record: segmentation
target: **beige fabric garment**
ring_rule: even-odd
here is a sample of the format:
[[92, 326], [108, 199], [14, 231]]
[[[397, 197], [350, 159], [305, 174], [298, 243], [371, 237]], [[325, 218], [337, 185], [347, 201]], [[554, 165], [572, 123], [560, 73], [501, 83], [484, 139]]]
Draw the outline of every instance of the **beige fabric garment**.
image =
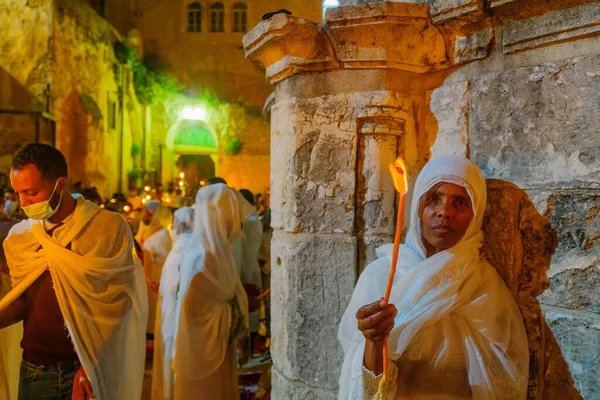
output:
[[[133, 242], [127, 222], [118, 214], [103, 210], [82, 198], [78, 198], [76, 208], [70, 219], [54, 231], [53, 238], [47, 235], [42, 222], [26, 220], [13, 227], [4, 243], [4, 247], [12, 278], [13, 290], [0, 301], [0, 310], [5, 308], [21, 295], [46, 270], [50, 271], [59, 305], [79, 359], [90, 380], [97, 400], [140, 399], [144, 370], [145, 348], [145, 329], [147, 315], [146, 288], [142, 268], [133, 253]], [[71, 250], [64, 249], [71, 242]]]
[[[172, 215], [169, 209], [164, 205], [156, 201], [151, 201], [144, 207], [153, 215], [149, 225], [142, 225], [136, 239], [144, 251], [144, 268], [147, 279], [153, 283], [158, 283], [160, 280], [164, 263], [172, 247], [172, 239], [169, 232], [172, 221]], [[149, 334], [154, 334], [155, 330], [157, 310], [158, 294], [150, 288], [148, 288], [148, 319], [146, 331]]]
[[[262, 290], [262, 281], [258, 257], [262, 239], [263, 227], [262, 223], [259, 218], [257, 213], [254, 213], [244, 220], [242, 228], [242, 259], [241, 274], [240, 278], [243, 284], [253, 284]], [[258, 332], [260, 321], [260, 311], [256, 311], [249, 314], [249, 327], [250, 333], [254, 333]]]
[[[0, 330], [0, 399], [17, 399], [18, 393], [18, 385], [20, 370], [19, 366], [22, 356], [22, 349], [20, 346], [23, 330], [23, 324], [20, 322], [12, 326]], [[0, 272], [0, 299], [11, 291], [11, 280], [9, 275]]]
[[[400, 250], [398, 266], [389, 302], [398, 309], [394, 327], [388, 339], [390, 363], [396, 363], [398, 373], [391, 377], [387, 399], [462, 399], [471, 398], [479, 400], [510, 399], [524, 399], [527, 392], [529, 355], [527, 338], [522, 318], [514, 299], [496, 271], [479, 253], [483, 237], [481, 227], [486, 205], [485, 178], [475, 163], [461, 157], [443, 156], [430, 161], [420, 173], [415, 185], [407, 240]], [[356, 313], [359, 308], [383, 297], [391, 265], [392, 245], [388, 244], [378, 250], [379, 258], [368, 266], [360, 277], [349, 305], [341, 321], [338, 337], [344, 350], [345, 357], [340, 378], [339, 400], [356, 400], [371, 399], [372, 395], [367, 388], [374, 387], [363, 367], [365, 339], [357, 327]], [[453, 247], [427, 258], [422, 239], [419, 211], [420, 200], [430, 189], [442, 181], [465, 187], [472, 201], [474, 214], [464, 237]]]
[[[161, 229], [145, 240], [143, 245], [145, 270], [148, 278], [151, 282], [159, 282], [160, 280], [164, 264], [172, 247], [172, 240], [169, 231], [165, 229]], [[159, 296], [155, 291], [149, 288], [148, 291], [148, 302], [149, 308], [146, 332], [150, 334], [154, 334], [157, 317], [158, 300]]]
[[175, 374], [175, 400], [234, 400], [239, 398], [235, 352], [230, 342], [231, 336], [232, 314], [231, 302], [236, 301], [242, 311], [247, 325], [248, 301], [236, 269], [232, 243], [239, 237], [242, 221], [253, 211], [251, 206], [240, 193], [222, 184], [217, 184], [201, 188], [196, 196], [194, 229], [180, 267], [180, 289], [178, 297], [178, 326], [175, 339], [175, 352], [173, 365]]
[[190, 240], [193, 227], [193, 209], [189, 207], [184, 207], [174, 212], [174, 220], [171, 235], [173, 239], [173, 247], [165, 262], [161, 276], [154, 341], [153, 375], [152, 384], [152, 400], [170, 400], [174, 398], [174, 374], [172, 364], [174, 356], [174, 344], [177, 322], [177, 298], [180, 280], [179, 271], [184, 252]]

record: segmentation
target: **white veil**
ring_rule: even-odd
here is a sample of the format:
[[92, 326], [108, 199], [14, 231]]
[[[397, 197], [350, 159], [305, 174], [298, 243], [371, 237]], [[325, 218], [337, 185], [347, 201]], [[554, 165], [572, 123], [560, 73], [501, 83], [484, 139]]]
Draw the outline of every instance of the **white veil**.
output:
[[[408, 358], [414, 362], [428, 363], [428, 370], [440, 370], [449, 365], [458, 363], [466, 367], [471, 392], [474, 399], [525, 399], [527, 388], [529, 356], [527, 338], [522, 318], [515, 301], [496, 271], [479, 253], [483, 238], [481, 227], [486, 205], [486, 190], [485, 179], [480, 169], [472, 161], [456, 156], [443, 156], [430, 161], [421, 172], [416, 182], [411, 206], [410, 227], [405, 245], [401, 246], [396, 274], [390, 300], [398, 309], [394, 327], [388, 339], [389, 357], [395, 361]], [[353, 394], [363, 390], [362, 370], [365, 340], [357, 327], [356, 314], [358, 309], [381, 298], [384, 294], [391, 263], [392, 245], [388, 244], [377, 250], [378, 258], [365, 269], [358, 282], [349, 305], [341, 321], [338, 337], [344, 350], [345, 356], [340, 382], [339, 399], [354, 399]], [[421, 197], [441, 181], [465, 187], [472, 201], [474, 214], [466, 233], [454, 247], [428, 258], [421, 237], [419, 206]], [[394, 399], [396, 394], [394, 387], [387, 398]], [[432, 337], [440, 334], [442, 343]], [[415, 397], [424, 394], [411, 392]], [[404, 393], [411, 389], [399, 388]], [[462, 354], [457, 361], [455, 354]]]
[[156, 320], [154, 356], [152, 390], [152, 399], [173, 399], [174, 383], [174, 377], [172, 364], [174, 356], [174, 343], [178, 318], [177, 299], [180, 281], [180, 265], [187, 246], [192, 235], [194, 210], [190, 207], [184, 207], [175, 212], [173, 218], [173, 228], [171, 232], [173, 240], [173, 246], [165, 261], [161, 275], [159, 297], [158, 301], [159, 309]]
[[231, 306], [229, 302], [235, 298], [247, 321], [248, 300], [236, 270], [236, 265], [232, 252], [232, 243], [241, 233], [241, 223], [253, 210], [252, 206], [246, 201], [240, 193], [222, 184], [214, 184], [198, 190], [194, 212], [194, 229], [180, 266], [180, 286], [178, 298], [179, 319], [175, 345], [174, 370], [178, 379], [195, 380], [204, 379], [216, 371], [223, 363], [229, 342], [232, 318]]

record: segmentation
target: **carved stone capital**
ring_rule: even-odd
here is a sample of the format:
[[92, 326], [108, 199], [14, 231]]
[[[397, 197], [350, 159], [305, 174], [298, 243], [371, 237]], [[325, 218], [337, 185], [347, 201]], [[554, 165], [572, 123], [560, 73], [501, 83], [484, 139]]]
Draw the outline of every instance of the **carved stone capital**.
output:
[[432, 24], [429, 18], [429, 9], [427, 5], [411, 3], [375, 3], [356, 6], [342, 7], [328, 10], [325, 23], [319, 25], [287, 14], [278, 14], [267, 20], [260, 23], [243, 38], [247, 58], [266, 69], [267, 77], [273, 84], [296, 74], [344, 68], [349, 69], [392, 69], [422, 73], [443, 69], [450, 66], [445, 40], [439, 28]]
[[247, 58], [266, 70], [267, 77], [272, 83], [276, 83], [292, 75], [303, 72], [333, 69], [338, 66], [331, 43], [324, 30], [313, 22], [285, 14], [277, 14], [271, 18], [260, 23], [242, 38]]

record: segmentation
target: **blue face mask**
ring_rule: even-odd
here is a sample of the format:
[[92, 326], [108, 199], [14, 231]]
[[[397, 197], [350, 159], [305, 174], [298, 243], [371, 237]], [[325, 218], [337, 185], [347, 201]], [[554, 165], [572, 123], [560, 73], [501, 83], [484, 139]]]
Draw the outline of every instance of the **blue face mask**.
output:
[[59, 202], [55, 208], [53, 209], [50, 204], [50, 200], [54, 195], [57, 188], [58, 180], [55, 185], [54, 189], [49, 199], [38, 203], [32, 204], [28, 206], [22, 208], [25, 214], [30, 218], [34, 220], [47, 220], [53, 216], [57, 211], [60, 207], [62, 200], [62, 191], [61, 193]]

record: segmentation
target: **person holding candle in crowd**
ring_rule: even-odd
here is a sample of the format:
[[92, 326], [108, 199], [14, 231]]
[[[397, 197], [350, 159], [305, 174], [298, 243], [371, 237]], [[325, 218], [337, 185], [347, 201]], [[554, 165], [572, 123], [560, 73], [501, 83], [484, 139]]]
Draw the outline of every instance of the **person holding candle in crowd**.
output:
[[405, 244], [401, 246], [396, 273], [389, 302], [383, 301], [392, 260], [391, 245], [384, 245], [377, 251], [379, 258], [370, 264], [361, 275], [340, 325], [338, 336], [345, 354], [340, 381], [339, 400], [375, 399], [383, 370], [383, 342], [387, 340], [389, 351], [389, 375], [384, 394], [385, 399], [424, 399], [433, 400], [468, 399], [525, 399], [527, 391], [529, 355], [526, 333], [521, 315], [514, 299], [497, 272], [479, 253], [484, 238], [481, 228], [486, 205], [486, 185], [483, 173], [472, 161], [456, 156], [443, 156], [431, 160], [421, 172], [416, 182], [412, 201], [410, 225]]
[[[37, 143], [28, 145], [18, 152], [12, 162], [10, 176], [12, 186], [20, 198], [23, 211], [30, 218], [14, 225], [3, 245], [12, 281], [12, 290], [0, 300], [0, 328], [12, 327], [22, 321], [22, 358], [19, 377], [11, 367], [0, 370], [0, 390], [8, 388], [0, 397], [14, 399], [13, 379], [18, 379], [18, 399], [38, 399], [49, 398], [63, 400], [95, 398], [100, 399], [133, 399], [141, 397], [144, 369], [144, 332], [147, 315], [146, 291], [142, 267], [132, 254], [133, 239], [126, 221], [118, 214], [104, 210], [80, 196], [73, 197], [69, 192], [67, 164], [61, 152], [51, 146]], [[12, 344], [2, 343], [2, 351], [20, 346], [18, 341]], [[0, 358], [14, 360], [14, 355], [4, 354]]]

